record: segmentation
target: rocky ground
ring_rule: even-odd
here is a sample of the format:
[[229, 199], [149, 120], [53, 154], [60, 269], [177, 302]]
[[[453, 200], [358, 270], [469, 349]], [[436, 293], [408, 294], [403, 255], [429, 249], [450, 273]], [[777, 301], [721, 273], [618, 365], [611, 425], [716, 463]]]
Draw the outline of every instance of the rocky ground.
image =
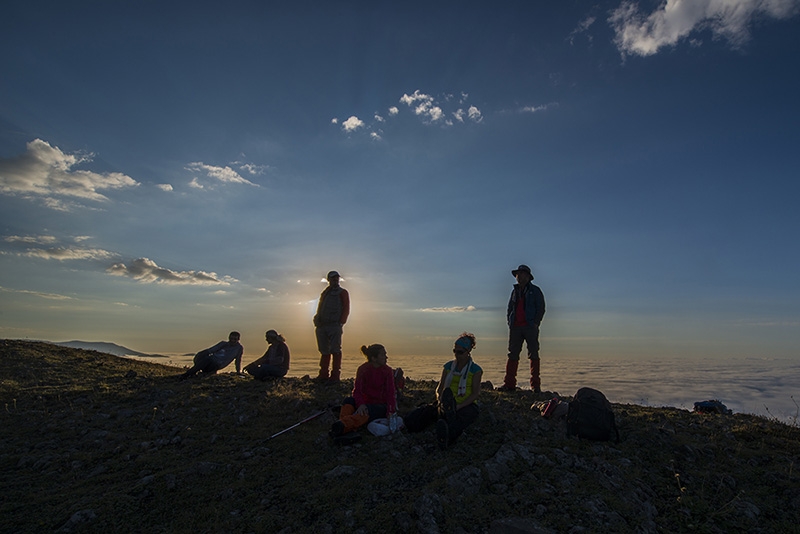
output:
[[[505, 395], [487, 388], [482, 394], [480, 418], [450, 451], [439, 451], [432, 432], [375, 437], [367, 434], [355, 446], [333, 446], [326, 433], [335, 416], [329, 409], [350, 392], [351, 379], [330, 387], [299, 377], [264, 383], [226, 373], [184, 381], [175, 379], [180, 370], [94, 352], [40, 343], [0, 340], [0, 400], [3, 404], [0, 441], [3, 500], [0, 506], [0, 532], [423, 532], [427, 533], [742, 532], [800, 532], [800, 428], [751, 415], [702, 415], [676, 409], [614, 404], [621, 442], [593, 443], [566, 437], [564, 422], [543, 419], [531, 405], [548, 397], [525, 391]], [[408, 380], [400, 412], [432, 399], [435, 382]], [[275, 438], [269, 436], [321, 410], [323, 415]]]

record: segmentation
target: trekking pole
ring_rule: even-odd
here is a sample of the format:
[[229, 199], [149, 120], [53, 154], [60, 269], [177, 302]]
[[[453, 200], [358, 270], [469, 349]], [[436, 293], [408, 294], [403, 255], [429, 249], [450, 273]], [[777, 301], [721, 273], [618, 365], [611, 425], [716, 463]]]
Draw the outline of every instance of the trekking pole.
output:
[[325, 413], [325, 410], [321, 410], [314, 413], [308, 417], [283, 430], [276, 433], [269, 437], [264, 441], [268, 441], [297, 427], [303, 424], [316, 418]]

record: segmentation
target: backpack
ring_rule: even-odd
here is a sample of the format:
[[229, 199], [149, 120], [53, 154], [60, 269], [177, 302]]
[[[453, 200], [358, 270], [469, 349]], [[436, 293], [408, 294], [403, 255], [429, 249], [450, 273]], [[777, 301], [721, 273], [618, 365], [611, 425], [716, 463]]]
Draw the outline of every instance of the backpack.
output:
[[611, 439], [613, 431], [617, 442], [619, 442], [619, 433], [616, 426], [614, 414], [610, 403], [600, 391], [585, 387], [579, 389], [569, 404], [567, 416], [567, 435], [598, 441], [607, 441]]

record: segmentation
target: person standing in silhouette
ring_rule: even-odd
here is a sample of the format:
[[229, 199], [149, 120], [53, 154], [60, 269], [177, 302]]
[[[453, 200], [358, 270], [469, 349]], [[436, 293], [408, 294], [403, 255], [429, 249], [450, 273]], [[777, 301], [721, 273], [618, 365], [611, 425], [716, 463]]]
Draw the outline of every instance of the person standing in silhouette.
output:
[[539, 334], [540, 324], [545, 312], [545, 302], [543, 294], [540, 288], [532, 283], [533, 277], [531, 270], [527, 265], [520, 265], [512, 273], [517, 281], [512, 290], [507, 307], [507, 320], [509, 328], [508, 357], [503, 385], [498, 388], [499, 391], [511, 392], [516, 390], [516, 378], [523, 341], [526, 343], [528, 356], [530, 363], [530, 386], [534, 393], [541, 393], [539, 346]]
[[326, 275], [329, 285], [320, 295], [317, 311], [313, 319], [320, 358], [320, 369], [317, 380], [321, 381], [338, 382], [340, 377], [342, 358], [342, 341], [343, 327], [347, 320], [350, 310], [350, 300], [348, 291], [340, 286], [340, 274], [336, 271], [331, 271]]

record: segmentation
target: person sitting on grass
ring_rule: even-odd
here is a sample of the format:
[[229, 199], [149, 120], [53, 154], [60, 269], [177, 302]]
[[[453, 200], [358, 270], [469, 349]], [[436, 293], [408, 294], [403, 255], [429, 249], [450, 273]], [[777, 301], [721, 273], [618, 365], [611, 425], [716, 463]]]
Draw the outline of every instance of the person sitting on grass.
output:
[[290, 358], [290, 352], [284, 338], [274, 330], [268, 330], [265, 336], [269, 347], [263, 356], [257, 360], [245, 366], [243, 370], [253, 376], [255, 379], [263, 381], [270, 377], [281, 378], [287, 374], [289, 368]]
[[388, 417], [396, 411], [395, 383], [393, 371], [387, 364], [387, 352], [383, 345], [375, 344], [368, 346], [362, 346], [361, 351], [368, 360], [357, 369], [354, 387], [351, 396], [345, 399], [340, 410], [339, 420], [333, 423], [330, 432], [331, 437], [336, 438], [359, 429], [371, 421], [375, 419]]
[[463, 332], [455, 342], [453, 350], [455, 359], [444, 364], [440, 381], [436, 390], [437, 403], [417, 407], [403, 419], [408, 432], [420, 432], [435, 422], [436, 437], [440, 449], [444, 450], [451, 446], [469, 425], [477, 419], [479, 412], [477, 401], [480, 393], [482, 368], [471, 360], [471, 351], [476, 345], [474, 334]]
[[206, 374], [215, 374], [220, 370], [228, 366], [231, 362], [235, 360], [236, 373], [241, 373], [241, 362], [243, 351], [243, 347], [239, 342], [241, 337], [239, 332], [234, 331], [230, 332], [228, 341], [222, 341], [211, 347], [198, 352], [193, 359], [193, 366], [180, 376], [181, 380], [195, 376], [199, 372]]

